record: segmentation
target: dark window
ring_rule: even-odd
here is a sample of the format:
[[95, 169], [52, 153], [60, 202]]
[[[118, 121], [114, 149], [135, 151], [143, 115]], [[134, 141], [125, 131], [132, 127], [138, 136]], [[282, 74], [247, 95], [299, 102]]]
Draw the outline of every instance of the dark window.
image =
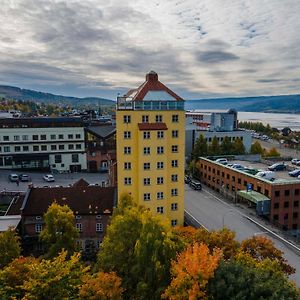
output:
[[289, 196], [290, 195], [290, 191], [289, 190], [285, 190], [285, 196]]
[[51, 145], [51, 150], [57, 150], [57, 145]]
[[172, 122], [174, 123], [178, 123], [179, 119], [179, 116], [177, 115], [172, 115]]
[[73, 150], [74, 149], [74, 145], [73, 144], [69, 144], [68, 147], [69, 150]]
[[257, 188], [257, 192], [261, 193], [261, 187], [259, 185]]
[[41, 151], [47, 151], [47, 146], [46, 145], [42, 145], [41, 147]]
[[53, 134], [49, 137], [53, 140], [56, 139], [56, 135], [54, 134]]
[[149, 116], [147, 115], [143, 115], [142, 118], [142, 123], [148, 123], [149, 121]]
[[296, 219], [298, 218], [298, 212], [294, 212], [293, 214], [293, 218]]
[[59, 153], [59, 155], [55, 155], [55, 163], [61, 163], [62, 161], [62, 157]]
[[229, 179], [230, 179], [230, 175], [228, 174], [226, 174], [226, 178]]
[[293, 230], [296, 230], [298, 228], [297, 225], [298, 224], [293, 224], [292, 227]]
[[238, 178], [238, 184], [241, 184], [241, 178]]
[[280, 195], [280, 191], [278, 190], [276, 191], [275, 192], [275, 197], [279, 197]]
[[218, 169], [217, 171], [217, 175], [220, 175], [220, 171]]
[[21, 147], [19, 146], [15, 146], [14, 149], [15, 147], [15, 152], [20, 152], [21, 151]]
[[289, 216], [288, 212], [287, 214], [286, 212], [284, 215], [284, 220], [287, 220]]
[[68, 139], [73, 139], [73, 134], [68, 134]]
[[9, 141], [9, 136], [3, 136], [3, 140], [5, 141]]
[[278, 202], [273, 204], [275, 205], [274, 206], [273, 205], [274, 209], [278, 209], [279, 207], [279, 203]]
[[235, 176], [232, 176], [232, 181], [235, 182]]
[[41, 135], [40, 138], [42, 140], [46, 140], [46, 135]]
[[273, 220], [278, 221], [279, 217], [278, 214], [276, 214], [273, 216]]
[[225, 174], [223, 171], [221, 174], [221, 175], [224, 179]]
[[244, 186], [247, 186], [247, 181], [244, 181]]
[[76, 134], [76, 139], [80, 139], [81, 138], [81, 134]]
[[295, 195], [299, 195], [299, 189], [295, 189]]
[[81, 144], [76, 144], [76, 149], [78, 149], [76, 150], [81, 149]]
[[38, 135], [33, 135], [32, 138], [34, 140], [38, 140]]
[[59, 145], [59, 150], [64, 150], [64, 145]]
[[23, 151], [29, 151], [29, 146], [23, 146]]
[[172, 137], [174, 138], [178, 138], [178, 130], [172, 130]]
[[64, 139], [64, 138], [63, 134], [59, 134], [59, 139]]
[[299, 201], [297, 200], [295, 201], [294, 202], [294, 207], [299, 207]]
[[289, 202], [287, 201], [285, 202], [284, 203], [284, 207], [287, 208], [289, 207]]
[[265, 196], [269, 196], [269, 192], [266, 188], [265, 191]]
[[209, 165], [208, 169], [209, 173], [211, 171], [211, 167]]
[[213, 167], [212, 171], [214, 175], [215, 173], [215, 169]]
[[78, 163], [79, 161], [79, 155], [77, 154], [72, 154], [72, 163]]
[[33, 151], [39, 151], [39, 146], [33, 146]]
[[131, 123], [131, 116], [129, 115], [124, 115], [123, 118], [123, 122], [126, 123]]

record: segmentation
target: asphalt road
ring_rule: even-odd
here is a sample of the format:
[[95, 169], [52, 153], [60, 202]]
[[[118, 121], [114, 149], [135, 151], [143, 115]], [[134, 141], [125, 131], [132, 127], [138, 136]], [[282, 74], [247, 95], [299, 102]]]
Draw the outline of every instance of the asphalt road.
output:
[[272, 240], [277, 248], [284, 252], [284, 255], [290, 264], [296, 268], [296, 273], [290, 277], [300, 288], [300, 252], [296, 250], [292, 250], [292, 248], [273, 236], [261, 227], [250, 221], [247, 217], [249, 217], [258, 222], [277, 234], [279, 231], [256, 217], [255, 212], [239, 206], [230, 203], [223, 199], [222, 196], [205, 187], [204, 187], [202, 191], [194, 191], [187, 185], [185, 185], [185, 210], [197, 220], [204, 227], [210, 230], [216, 230], [220, 229], [224, 226], [236, 232], [237, 240], [241, 241], [252, 236], [263, 234]]
[[43, 176], [48, 173], [32, 172], [17, 172], [9, 170], [0, 170], [0, 191], [5, 189], [8, 191], [26, 191], [28, 186], [29, 182], [19, 182], [19, 186], [14, 182], [10, 182], [8, 179], [8, 175], [12, 173], [18, 174], [25, 173], [31, 177], [31, 181], [34, 186], [67, 186], [70, 184], [72, 184], [81, 178], [85, 179], [88, 183], [93, 184], [97, 184], [101, 185], [103, 181], [107, 181], [107, 174], [97, 173], [80, 173], [58, 174], [54, 174], [55, 182], [47, 182], [43, 180]]

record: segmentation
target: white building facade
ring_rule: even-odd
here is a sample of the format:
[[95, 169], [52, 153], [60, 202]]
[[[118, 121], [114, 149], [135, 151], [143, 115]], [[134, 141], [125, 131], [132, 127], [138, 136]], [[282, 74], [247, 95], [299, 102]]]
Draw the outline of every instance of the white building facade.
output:
[[61, 171], [68, 171], [75, 172], [87, 169], [87, 165], [85, 149], [85, 143], [84, 128], [83, 124], [79, 118], [11, 118], [7, 119], [0, 119], [0, 169], [47, 169]]

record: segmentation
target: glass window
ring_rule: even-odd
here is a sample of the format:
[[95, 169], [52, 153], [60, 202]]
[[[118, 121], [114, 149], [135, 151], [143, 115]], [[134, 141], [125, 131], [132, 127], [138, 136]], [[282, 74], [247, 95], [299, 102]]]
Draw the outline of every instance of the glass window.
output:
[[63, 134], [59, 134], [58, 138], [59, 136], [59, 139], [64, 139], [64, 135]]
[[173, 196], [177, 196], [178, 194], [178, 189], [176, 188], [172, 189], [171, 190], [171, 195]]
[[27, 141], [28, 139], [28, 135], [22, 135], [22, 139], [23, 141]]
[[148, 123], [149, 121], [149, 116], [147, 115], [143, 115], [142, 118], [142, 123]]
[[4, 146], [4, 152], [10, 152], [10, 146]]
[[14, 137], [14, 141], [19, 141], [20, 140], [20, 136], [16, 135]]
[[124, 165], [124, 169], [127, 170], [131, 170], [131, 162], [125, 162]]
[[50, 137], [51, 140], [55, 140], [56, 139], [56, 135], [55, 134], [51, 134]]
[[57, 150], [57, 145], [51, 145], [51, 150]]
[[24, 152], [28, 152], [29, 150], [29, 146], [23, 146], [23, 150]]
[[78, 163], [79, 161], [79, 155], [77, 154], [72, 154], [72, 163]]
[[55, 155], [55, 163], [61, 163], [62, 161], [62, 155], [58, 154], [59, 155]]
[[124, 184], [127, 185], [131, 185], [132, 183], [132, 181], [131, 177], [125, 177], [124, 180]]
[[175, 211], [176, 210], [178, 209], [178, 204], [176, 203], [171, 203], [171, 210]]
[[35, 145], [34, 147], [33, 145], [33, 151], [39, 151], [39, 146]]
[[164, 138], [164, 131], [157, 131], [157, 138], [160, 139]]
[[73, 144], [69, 144], [68, 147], [69, 150], [73, 150], [74, 149], [74, 145]]
[[162, 177], [157, 177], [157, 184], [159, 185], [164, 183], [164, 178]]
[[149, 179], [151, 178], [144, 178], [143, 181], [144, 181], [144, 185], [150, 185], [151, 180]]
[[171, 226], [173, 227], [177, 226], [177, 220], [175, 219], [173, 220], [171, 220]]
[[131, 132], [129, 131], [124, 131], [124, 139], [130, 139], [131, 137]]
[[143, 151], [144, 155], [150, 155], [150, 147], [144, 147]]
[[156, 119], [155, 117], [156, 123], [160, 123], [163, 122], [163, 118], [162, 115], [156, 115]]
[[81, 144], [76, 144], [76, 148], [77, 150], [81, 149]]
[[96, 223], [96, 232], [103, 232], [103, 224], [101, 223]]
[[172, 138], [178, 138], [178, 130], [172, 130]]
[[164, 147], [162, 146], [158, 146], [157, 149], [157, 154], [163, 154], [164, 152]]
[[73, 134], [68, 134], [68, 139], [73, 139], [73, 137], [74, 139]]
[[157, 207], [157, 213], [163, 214], [164, 210], [162, 206], [161, 207]]
[[42, 224], [35, 224], [35, 231], [36, 233], [40, 233], [42, 230]]
[[171, 147], [172, 153], [177, 153], [178, 151], [178, 146], [176, 145], [172, 145], [172, 149]]
[[164, 198], [164, 193], [162, 192], [157, 192], [157, 199], [160, 200]]
[[3, 141], [9, 141], [9, 136], [3, 136]]
[[38, 140], [38, 135], [33, 135], [32, 138], [34, 140]]
[[178, 175], [176, 174], [172, 174], [171, 177], [171, 181], [174, 182], [178, 182]]
[[124, 154], [131, 154], [131, 147], [124, 147]]
[[171, 163], [172, 167], [178, 167], [178, 160], [172, 160]]
[[40, 136], [41, 140], [46, 140], [46, 135], [44, 134]]
[[126, 123], [131, 123], [131, 116], [129, 115], [124, 115], [123, 118], [123, 122]]
[[42, 145], [41, 147], [41, 151], [47, 151], [47, 145]]
[[157, 169], [163, 169], [164, 167], [164, 162], [157, 162]]
[[82, 232], [83, 230], [83, 228], [82, 223], [76, 223], [76, 230], [77, 228], [78, 232]]
[[150, 136], [150, 131], [147, 131], [143, 132], [143, 138], [146, 139], [150, 139], [151, 135]]
[[144, 163], [144, 170], [150, 170], [150, 163]]
[[150, 193], [144, 193], [143, 196], [144, 201], [149, 201], [150, 199]]
[[179, 121], [179, 116], [177, 115], [172, 115], [172, 122], [174, 123], [178, 123]]
[[20, 152], [21, 151], [21, 147], [19, 146], [15, 146], [14, 149], [15, 152]]
[[59, 145], [59, 150], [64, 150], [65, 149], [64, 145]]

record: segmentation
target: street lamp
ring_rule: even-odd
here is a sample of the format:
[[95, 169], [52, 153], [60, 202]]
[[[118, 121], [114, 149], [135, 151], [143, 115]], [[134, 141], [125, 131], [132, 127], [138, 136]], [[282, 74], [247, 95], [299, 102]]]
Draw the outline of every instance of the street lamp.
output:
[[224, 225], [225, 217], [226, 215], [232, 212], [233, 212], [235, 211], [231, 209], [229, 210], [222, 215], [222, 226], [224, 229]]

